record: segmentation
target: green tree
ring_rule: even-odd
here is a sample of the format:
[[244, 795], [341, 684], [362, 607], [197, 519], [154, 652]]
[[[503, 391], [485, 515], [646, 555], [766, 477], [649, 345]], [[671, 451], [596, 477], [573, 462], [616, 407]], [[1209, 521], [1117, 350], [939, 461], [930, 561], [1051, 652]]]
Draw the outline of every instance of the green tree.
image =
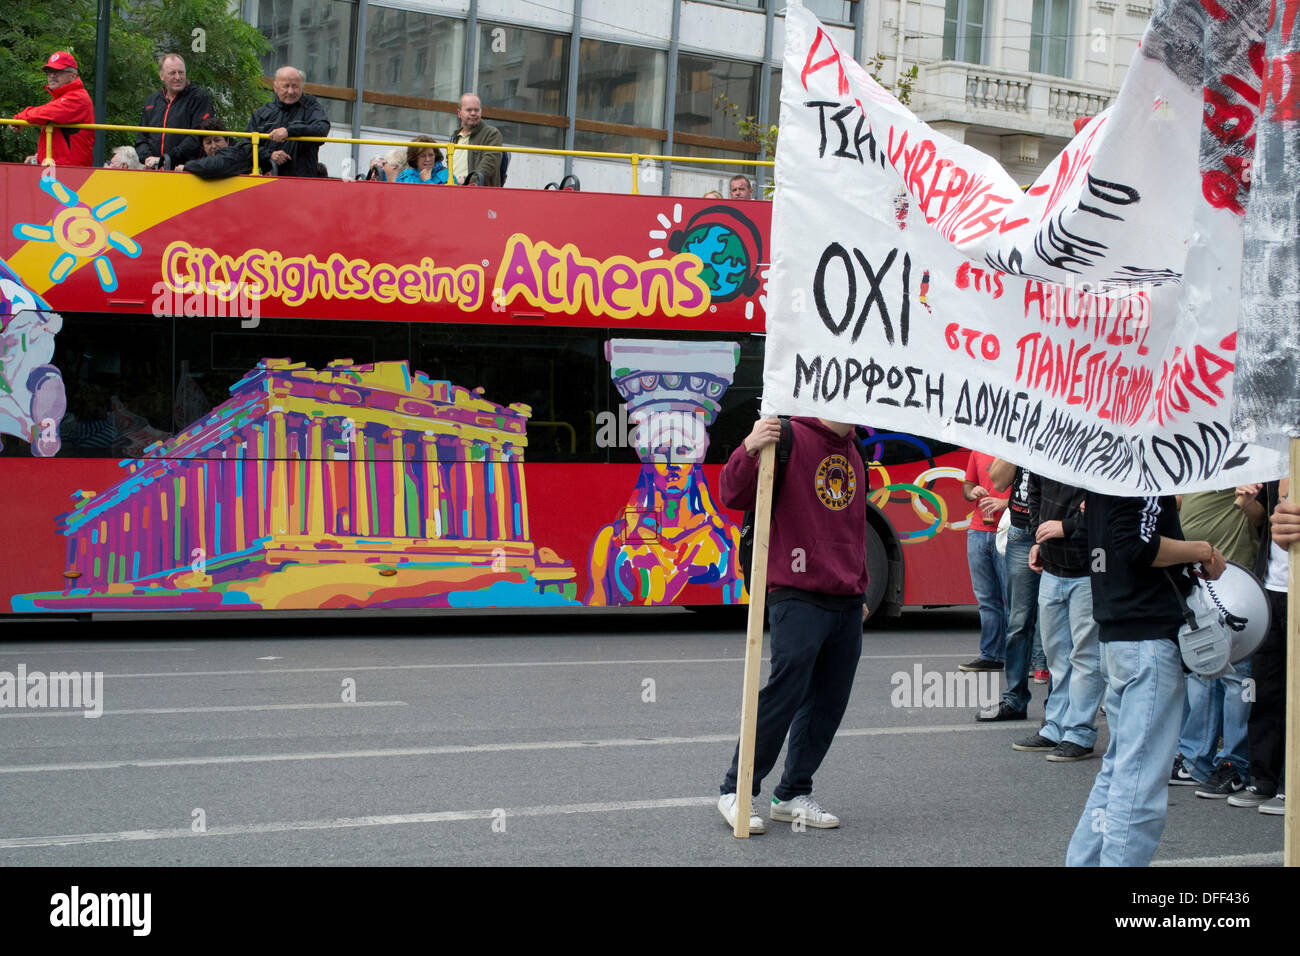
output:
[[[112, 0], [105, 121], [111, 124], [138, 125], [146, 98], [160, 87], [157, 60], [164, 53], [176, 52], [185, 58], [189, 79], [211, 91], [221, 122], [233, 129], [243, 129], [252, 110], [270, 96], [261, 83], [263, 73], [259, 58], [270, 48], [262, 34], [230, 12], [227, 0]], [[0, 114], [8, 118], [23, 107], [48, 102], [41, 65], [55, 50], [67, 50], [77, 58], [83, 83], [93, 97], [96, 69], [96, 0], [31, 0], [0, 5]], [[18, 161], [35, 152], [37, 133], [33, 129], [19, 128], [0, 134], [0, 161]], [[114, 132], [107, 133], [107, 147], [134, 143], [134, 133]]]

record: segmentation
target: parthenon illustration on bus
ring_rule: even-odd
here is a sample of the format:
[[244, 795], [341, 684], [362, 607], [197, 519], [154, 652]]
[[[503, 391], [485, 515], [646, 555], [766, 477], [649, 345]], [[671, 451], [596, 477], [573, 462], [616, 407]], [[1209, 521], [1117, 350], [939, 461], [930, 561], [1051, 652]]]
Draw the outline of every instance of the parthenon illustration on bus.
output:
[[121, 463], [128, 475], [105, 492], [78, 491], [72, 511], [57, 518], [57, 531], [68, 539], [63, 589], [14, 596], [13, 610], [49, 611], [504, 606], [577, 604], [574, 568], [531, 538], [523, 464], [529, 405], [498, 405], [474, 390], [412, 372], [405, 360], [358, 365], [344, 358], [318, 370], [284, 359], [265, 359], [230, 389], [232, 397], [176, 435]]

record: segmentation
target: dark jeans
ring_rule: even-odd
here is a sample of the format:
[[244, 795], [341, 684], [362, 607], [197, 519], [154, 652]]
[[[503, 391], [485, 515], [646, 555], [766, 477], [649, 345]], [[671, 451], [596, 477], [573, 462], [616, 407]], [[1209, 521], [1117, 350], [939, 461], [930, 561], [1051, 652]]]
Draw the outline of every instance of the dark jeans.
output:
[[1287, 594], [1267, 590], [1271, 614], [1270, 628], [1251, 660], [1251, 672], [1255, 685], [1255, 698], [1251, 708], [1248, 725], [1251, 779], [1260, 793], [1272, 796], [1284, 788], [1287, 644], [1286, 640]]
[[[762, 779], [772, 770], [788, 731], [789, 746], [783, 775], [773, 794], [783, 802], [813, 791], [812, 778], [826, 754], [846, 709], [861, 652], [862, 632], [861, 608], [831, 612], [796, 598], [772, 603], [769, 614], [771, 629], [771, 667], [768, 682], [759, 692], [752, 791], [755, 796], [760, 792]], [[737, 788], [739, 743], [720, 792], [733, 794]]]
[[1014, 711], [1025, 711], [1031, 699], [1029, 684], [1032, 644], [1038, 628], [1038, 604], [1039, 574], [1028, 567], [1028, 555], [1035, 541], [1028, 530], [1013, 528], [1009, 528], [1006, 555], [1008, 572], [1009, 618], [1005, 665], [1006, 690], [1001, 699]]

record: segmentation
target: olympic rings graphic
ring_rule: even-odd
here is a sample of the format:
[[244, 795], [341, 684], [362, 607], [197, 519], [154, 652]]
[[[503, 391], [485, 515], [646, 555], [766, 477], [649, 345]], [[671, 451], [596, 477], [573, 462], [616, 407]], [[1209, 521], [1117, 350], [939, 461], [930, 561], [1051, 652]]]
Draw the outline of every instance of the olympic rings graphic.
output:
[[[960, 521], [950, 522], [947, 502], [943, 497], [930, 489], [929, 485], [942, 478], [964, 480], [964, 470], [952, 467], [932, 467], [917, 475], [912, 482], [893, 482], [886, 468], [878, 463], [871, 463], [870, 468], [881, 475], [884, 484], [871, 493], [870, 499], [879, 509], [890, 503], [900, 504], [909, 503], [917, 516], [928, 523], [926, 527], [918, 530], [899, 534], [900, 543], [913, 543], [931, 539], [944, 530], [964, 531], [969, 529], [972, 512]], [[903, 497], [894, 497], [896, 492], [902, 493]], [[928, 501], [930, 508], [925, 507]]]
[[[873, 493], [873, 499], [882, 493], [887, 494], [895, 490], [906, 491], [910, 496], [927, 498], [939, 512], [939, 518], [925, 528], [900, 534], [899, 539], [901, 543], [925, 540], [935, 536], [947, 525], [947, 505], [942, 497], [927, 489], [911, 483], [899, 483], [885, 486]], [[879, 508], [880, 502], [872, 500]]]

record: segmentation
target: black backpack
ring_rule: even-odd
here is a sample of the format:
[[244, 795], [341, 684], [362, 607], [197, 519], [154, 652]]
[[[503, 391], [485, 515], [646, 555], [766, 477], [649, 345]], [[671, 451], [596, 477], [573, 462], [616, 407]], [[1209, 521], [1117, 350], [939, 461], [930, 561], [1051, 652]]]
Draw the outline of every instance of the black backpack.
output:
[[[780, 416], [780, 435], [777, 444], [772, 494], [772, 503], [774, 511], [778, 499], [785, 468], [788, 463], [792, 449], [792, 428], [789, 416]], [[742, 520], [738, 553], [741, 574], [748, 590], [753, 557], [754, 541], [755, 510], [746, 510]], [[869, 455], [864, 444], [855, 432], [854, 443], [863, 461], [866, 492], [870, 493], [870, 479]]]

